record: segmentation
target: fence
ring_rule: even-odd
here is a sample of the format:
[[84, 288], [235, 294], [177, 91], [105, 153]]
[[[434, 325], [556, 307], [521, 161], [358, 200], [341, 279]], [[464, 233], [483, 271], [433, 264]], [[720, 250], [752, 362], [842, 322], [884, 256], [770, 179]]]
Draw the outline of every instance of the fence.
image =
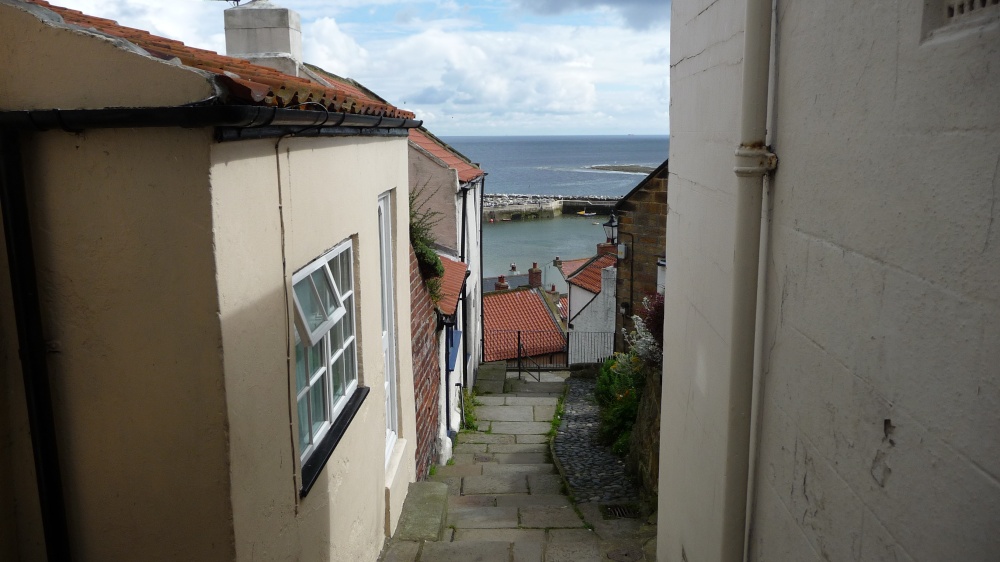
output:
[[570, 332], [522, 330], [486, 330], [484, 334], [484, 361], [506, 360], [508, 370], [524, 370], [529, 363], [532, 368], [547, 370], [568, 368], [572, 364], [602, 362], [613, 354], [615, 332]]

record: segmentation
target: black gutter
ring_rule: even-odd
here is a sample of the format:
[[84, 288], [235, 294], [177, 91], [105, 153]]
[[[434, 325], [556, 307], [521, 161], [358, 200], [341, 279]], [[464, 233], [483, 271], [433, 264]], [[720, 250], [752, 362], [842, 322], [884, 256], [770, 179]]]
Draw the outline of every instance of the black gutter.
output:
[[21, 151], [19, 133], [0, 129], [0, 198], [19, 347], [25, 391], [43, 530], [48, 560], [70, 561], [69, 537], [59, 463], [49, 377], [46, 360], [46, 347], [42, 324]]

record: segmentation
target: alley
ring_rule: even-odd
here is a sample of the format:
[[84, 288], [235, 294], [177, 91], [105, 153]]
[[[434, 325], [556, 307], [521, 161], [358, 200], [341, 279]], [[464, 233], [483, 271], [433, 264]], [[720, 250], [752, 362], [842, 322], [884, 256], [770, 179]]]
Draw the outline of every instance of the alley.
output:
[[550, 442], [559, 421], [553, 422], [566, 386], [567, 372], [541, 374], [541, 381], [519, 381], [514, 374], [484, 370], [478, 386], [482, 392], [494, 392], [477, 397], [478, 430], [458, 434], [453, 465], [437, 466], [428, 481], [412, 484], [396, 533], [383, 554], [384, 562], [480, 561], [485, 562], [535, 562], [619, 560], [646, 560], [642, 546], [656, 531], [637, 518], [608, 518], [598, 503], [575, 504], [551, 453]]

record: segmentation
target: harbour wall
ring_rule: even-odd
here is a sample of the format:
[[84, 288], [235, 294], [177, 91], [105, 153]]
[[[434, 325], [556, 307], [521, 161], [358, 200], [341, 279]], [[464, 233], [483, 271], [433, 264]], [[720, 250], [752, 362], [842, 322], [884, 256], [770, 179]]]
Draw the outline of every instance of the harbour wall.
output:
[[564, 214], [575, 214], [581, 211], [595, 213], [599, 215], [608, 215], [620, 199], [595, 196], [571, 197], [564, 198], [549, 196], [527, 195], [500, 195], [488, 194], [484, 195], [483, 220], [487, 222], [508, 220], [512, 221], [531, 220], [549, 218]]

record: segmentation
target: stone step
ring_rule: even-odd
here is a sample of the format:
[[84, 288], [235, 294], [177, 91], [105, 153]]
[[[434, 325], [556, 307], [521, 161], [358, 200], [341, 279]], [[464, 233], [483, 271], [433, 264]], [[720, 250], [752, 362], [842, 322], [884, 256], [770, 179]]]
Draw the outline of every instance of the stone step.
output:
[[400, 516], [396, 531], [395, 538], [403, 541], [440, 540], [443, 535], [444, 524], [447, 516], [447, 509], [448, 487], [445, 483], [429, 481], [411, 483]]

